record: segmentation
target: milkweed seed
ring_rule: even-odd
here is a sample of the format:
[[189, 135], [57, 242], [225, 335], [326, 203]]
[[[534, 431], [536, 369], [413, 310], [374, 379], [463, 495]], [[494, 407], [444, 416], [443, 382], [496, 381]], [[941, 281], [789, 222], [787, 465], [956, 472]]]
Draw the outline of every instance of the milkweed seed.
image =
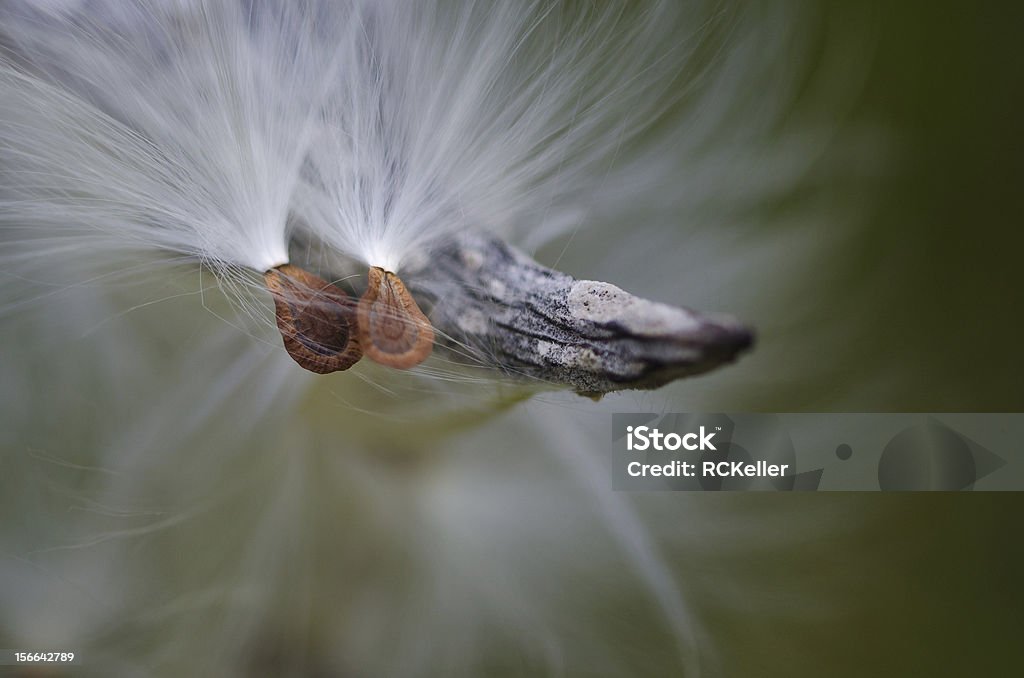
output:
[[277, 324], [288, 354], [302, 367], [315, 373], [324, 374], [348, 369], [362, 358], [356, 330], [356, 302], [341, 289], [321, 278], [293, 265], [286, 264], [267, 271], [264, 275], [265, 283], [274, 298]]
[[434, 338], [434, 331], [428, 319], [422, 312], [397, 274], [373, 266], [368, 273], [369, 285], [358, 304], [357, 317], [359, 343], [367, 357], [378, 363], [400, 369], [411, 368], [424, 360], [431, 354]]

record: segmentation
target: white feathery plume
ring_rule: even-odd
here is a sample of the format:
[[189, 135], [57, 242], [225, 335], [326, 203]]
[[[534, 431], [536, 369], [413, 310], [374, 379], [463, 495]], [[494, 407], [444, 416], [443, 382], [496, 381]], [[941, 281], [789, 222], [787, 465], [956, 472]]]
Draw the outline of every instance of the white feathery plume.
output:
[[[364, 362], [345, 373], [316, 378], [296, 368], [269, 335], [269, 298], [248, 277], [301, 255], [309, 262], [351, 259], [395, 270], [455, 232], [483, 229], [531, 250], [564, 235], [547, 259], [657, 295], [747, 311], [780, 275], [777, 247], [803, 247], [808, 259], [835, 241], [815, 236], [737, 246], [743, 210], [788, 192], [815, 157], [828, 128], [788, 139], [784, 123], [804, 45], [788, 11], [722, 9], [719, 3], [391, 2], [216, 0], [10, 1], [0, 5], [0, 310], [0, 366], [0, 514], [29, 518], [5, 521], [0, 540], [0, 647], [71, 647], [102, 675], [674, 675], [713, 667], [719, 648], [700, 615], [719, 591], [735, 592], [728, 573], [743, 564], [743, 553], [710, 554], [714, 525], [746, 531], [743, 544], [758, 544], [757, 525], [781, 519], [806, 542], [830, 525], [829, 514], [728, 517], [691, 496], [612, 496], [603, 454], [609, 411], [697, 409], [745, 377], [730, 375], [668, 394], [611, 396], [598, 405], [571, 396], [515, 387], [458, 372], [439, 359], [413, 374], [386, 372]], [[233, 303], [261, 321], [222, 322]], [[792, 598], [813, 607], [813, 593], [790, 581]], [[726, 612], [747, 610], [733, 597]]]
[[[611, 2], [568, 8], [551, 2], [442, 4], [389, 2], [359, 4], [340, 43], [340, 78], [325, 112], [323, 135], [313, 144], [305, 177], [313, 190], [301, 204], [310, 227], [325, 243], [366, 263], [398, 271], [404, 258], [455, 232], [475, 228], [518, 240], [558, 222], [570, 199], [594, 190], [624, 145], [645, 132], [671, 102], [686, 92], [673, 86], [674, 77], [693, 65], [714, 15], [666, 2], [631, 9]], [[693, 32], [679, 34], [680, 19], [693, 21]]]
[[190, 256], [216, 266], [245, 266], [261, 271], [287, 261], [287, 215], [299, 170], [319, 118], [322, 95], [334, 78], [335, 59], [328, 39], [335, 14], [317, 11], [316, 2], [283, 3], [252, 12], [236, 2], [93, 2], [56, 6], [18, 2], [3, 8], [3, 24], [13, 45], [0, 70], [3, 120], [0, 143], [6, 167], [0, 211], [6, 224], [20, 225], [18, 244], [35, 253], [72, 251], [77, 257], [89, 252], [111, 262], [120, 252], [159, 251]]

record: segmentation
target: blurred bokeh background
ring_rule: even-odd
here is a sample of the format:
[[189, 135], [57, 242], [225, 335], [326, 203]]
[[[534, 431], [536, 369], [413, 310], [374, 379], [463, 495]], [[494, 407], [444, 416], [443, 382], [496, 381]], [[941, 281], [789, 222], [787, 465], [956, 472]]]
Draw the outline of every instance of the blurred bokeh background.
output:
[[608, 470], [611, 411], [1011, 412], [1024, 410], [1022, 283], [1024, 57], [1018, 45], [1024, 10], [1012, 3], [791, 3], [772, 7], [697, 5], [690, 17], [709, 17], [678, 35], [708, 34], [698, 69], [665, 86], [685, 91], [661, 119], [614, 158], [614, 168], [579, 206], [582, 225], [546, 242], [520, 240], [542, 263], [658, 300], [741, 316], [759, 330], [759, 345], [736, 365], [650, 393], [611, 395], [600, 402], [484, 379], [451, 383], [367, 366], [322, 378], [298, 372], [267, 328], [234, 324], [231, 304], [213, 289], [199, 297], [197, 268], [138, 265], [139, 276], [39, 290], [5, 268], [0, 353], [0, 647], [73, 649], [83, 661], [66, 675], [529, 676], [711, 676], [1012, 675], [1020, 671], [1019, 636], [1024, 624], [1020, 493], [632, 495], [612, 492]]

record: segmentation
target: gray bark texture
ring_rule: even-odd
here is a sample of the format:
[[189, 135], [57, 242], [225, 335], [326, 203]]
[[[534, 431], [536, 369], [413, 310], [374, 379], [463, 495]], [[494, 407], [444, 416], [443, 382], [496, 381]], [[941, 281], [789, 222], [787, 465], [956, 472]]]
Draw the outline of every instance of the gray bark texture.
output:
[[402, 276], [437, 330], [438, 347], [446, 350], [453, 361], [503, 369], [508, 375], [573, 387], [579, 394], [594, 397], [622, 389], [654, 389], [679, 378], [702, 373], [733, 360], [753, 343], [753, 332], [730, 317], [703, 314], [636, 297], [609, 283], [581, 280], [545, 267], [496, 238], [487, 235], [465, 234], [435, 251], [429, 259], [404, 266]]

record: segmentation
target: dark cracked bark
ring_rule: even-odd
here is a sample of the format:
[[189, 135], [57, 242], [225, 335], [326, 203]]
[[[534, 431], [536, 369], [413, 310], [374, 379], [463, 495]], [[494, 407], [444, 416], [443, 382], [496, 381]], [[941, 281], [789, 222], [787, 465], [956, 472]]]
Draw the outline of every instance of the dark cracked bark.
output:
[[427, 262], [408, 264], [402, 271], [410, 289], [426, 308], [438, 335], [439, 348], [447, 348], [453, 361], [497, 367], [509, 374], [569, 386], [584, 395], [595, 396], [622, 389], [653, 389], [679, 378], [706, 372], [733, 360], [753, 343], [753, 332], [731, 317], [702, 314], [636, 297], [609, 283], [580, 280], [543, 266], [498, 239], [482, 234], [467, 234], [436, 250]]

